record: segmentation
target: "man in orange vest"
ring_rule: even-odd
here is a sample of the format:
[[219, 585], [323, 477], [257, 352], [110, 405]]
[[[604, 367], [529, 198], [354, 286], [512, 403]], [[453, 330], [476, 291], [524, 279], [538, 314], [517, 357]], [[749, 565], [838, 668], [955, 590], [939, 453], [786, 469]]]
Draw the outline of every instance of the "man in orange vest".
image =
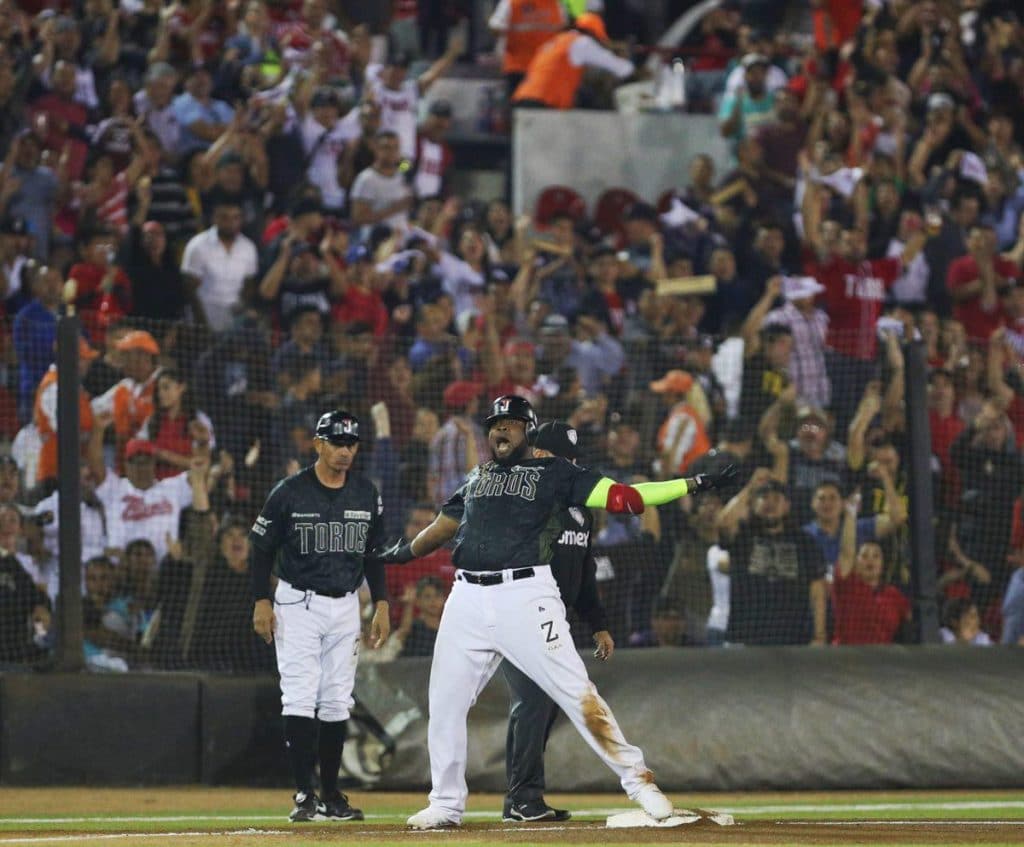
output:
[[496, 35], [505, 38], [502, 69], [506, 79], [510, 96], [522, 81], [532, 60], [542, 46], [566, 26], [567, 21], [564, 8], [559, 0], [500, 0], [488, 22], [489, 27]]
[[[51, 364], [41, 380], [36, 392], [33, 410], [33, 421], [39, 433], [41, 445], [36, 473], [36, 482], [40, 483], [57, 477], [57, 390], [58, 374], [56, 364]], [[92, 429], [93, 421], [89, 395], [84, 389], [80, 389], [79, 404], [79, 426], [81, 437], [86, 438]], [[79, 338], [79, 368], [80, 378], [84, 379], [93, 361], [99, 355], [84, 339]]]
[[691, 375], [684, 371], [675, 369], [667, 372], [663, 378], [650, 384], [651, 391], [663, 396], [663, 400], [669, 411], [658, 432], [657, 441], [661, 477], [668, 478], [682, 472], [698, 457], [708, 452], [711, 444], [706, 432], [703, 419], [696, 407], [706, 404], [706, 399], [702, 402], [689, 396], [692, 391], [699, 397], [704, 393], [695, 383]]
[[142, 330], [134, 330], [127, 333], [116, 343], [115, 348], [120, 355], [121, 367], [125, 377], [105, 393], [91, 402], [93, 414], [106, 413], [113, 414], [115, 432], [120, 445], [136, 434], [144, 422], [153, 412], [153, 394], [160, 371], [158, 360], [160, 353], [159, 345], [150, 333]]
[[585, 13], [576, 19], [572, 28], [544, 43], [531, 62], [523, 81], [514, 92], [512, 99], [514, 105], [522, 107], [569, 109], [573, 107], [577, 93], [582, 83], [585, 69], [592, 68], [606, 71], [621, 80], [631, 76], [636, 70], [631, 62], [618, 56], [607, 47], [608, 37], [602, 18], [594, 13]]

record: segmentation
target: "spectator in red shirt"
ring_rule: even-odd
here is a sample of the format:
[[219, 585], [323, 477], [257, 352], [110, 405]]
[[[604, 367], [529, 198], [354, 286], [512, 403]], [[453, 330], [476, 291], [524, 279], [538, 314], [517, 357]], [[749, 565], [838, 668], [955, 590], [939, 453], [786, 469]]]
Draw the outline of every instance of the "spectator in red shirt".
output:
[[989, 222], [980, 221], [970, 228], [967, 243], [968, 254], [955, 260], [948, 269], [947, 283], [954, 306], [954, 318], [964, 325], [969, 340], [987, 344], [992, 333], [1003, 324], [1004, 318], [999, 299], [999, 292], [1006, 284], [1006, 280], [1020, 277], [1020, 271], [1016, 264], [998, 255], [995, 230]]
[[839, 645], [880, 644], [893, 643], [903, 622], [910, 619], [911, 608], [908, 599], [894, 585], [882, 585], [883, 555], [881, 546], [876, 542], [865, 542], [856, 550], [856, 527], [860, 496], [855, 496], [846, 503], [839, 557], [832, 586], [835, 624], [833, 643]]
[[383, 336], [388, 330], [388, 313], [380, 293], [374, 289], [374, 268], [370, 251], [366, 245], [354, 244], [349, 249], [346, 256], [346, 285], [337, 304], [332, 309], [332, 318], [343, 323], [361, 322], [371, 326], [374, 336]]
[[213, 430], [212, 423], [207, 415], [196, 408], [195, 397], [183, 375], [175, 367], [162, 370], [157, 380], [155, 409], [140, 431], [139, 436], [153, 443], [156, 461], [156, 479], [163, 479], [177, 474], [191, 467], [194, 447], [209, 448], [213, 446]]
[[[444, 583], [446, 594], [453, 586], [455, 570], [451, 558], [451, 551], [445, 548], [441, 548], [406, 565], [385, 565], [386, 584], [389, 596], [393, 598], [403, 598], [398, 602], [393, 602], [391, 610], [392, 626], [397, 628], [401, 620], [406, 589], [411, 586], [415, 587], [418, 581], [425, 577], [436, 577]], [[437, 511], [429, 504], [421, 503], [412, 506], [409, 511], [404, 530], [404, 538], [413, 538], [433, 521]]]
[[76, 70], [74, 65], [65, 61], [58, 61], [53, 68], [50, 92], [37, 99], [31, 106], [32, 117], [34, 125], [43, 138], [45, 149], [52, 151], [57, 157], [67, 149], [66, 175], [73, 180], [81, 179], [88, 150], [88, 138], [86, 131], [88, 116], [86, 108], [74, 100], [76, 88]]
[[820, 186], [809, 183], [805, 194], [803, 209], [806, 238], [818, 257], [818, 262], [812, 265], [811, 272], [826, 288], [823, 296], [830, 321], [827, 342], [829, 348], [828, 367], [838, 431], [844, 431], [867, 384], [875, 375], [877, 347], [876, 328], [888, 291], [898, 279], [905, 264], [913, 260], [924, 246], [927, 236], [921, 229], [909, 238], [900, 257], [867, 260], [867, 232], [855, 226], [843, 228], [835, 253], [824, 237], [825, 228], [820, 221]]
[[118, 239], [115, 231], [102, 227], [97, 227], [86, 232], [80, 240], [80, 250], [82, 261], [71, 267], [68, 277], [77, 283], [75, 302], [83, 317], [83, 324], [96, 346], [102, 346], [110, 324], [132, 312], [132, 283], [121, 268], [113, 264], [118, 245]]

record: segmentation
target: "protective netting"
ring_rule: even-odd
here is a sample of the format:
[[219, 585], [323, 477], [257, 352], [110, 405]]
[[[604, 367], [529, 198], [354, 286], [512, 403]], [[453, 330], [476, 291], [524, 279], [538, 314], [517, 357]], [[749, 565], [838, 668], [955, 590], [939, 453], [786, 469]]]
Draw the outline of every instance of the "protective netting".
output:
[[[251, 633], [246, 530], [274, 481], [312, 461], [312, 426], [322, 411], [342, 405], [361, 418], [366, 435], [357, 464], [382, 490], [389, 535], [411, 537], [489, 451], [479, 421], [492, 396], [523, 393], [543, 418], [569, 421], [581, 434], [582, 462], [622, 481], [692, 475], [735, 463], [742, 468], [737, 488], [623, 518], [599, 516], [591, 540], [611, 633], [619, 645], [866, 643], [915, 640], [920, 605], [939, 602], [946, 641], [977, 644], [1024, 639], [1024, 525], [1019, 504], [1024, 417], [1024, 271], [1020, 21], [994, 2], [964, 16], [944, 3], [902, 18], [884, 4], [794, 4], [746, 3], [713, 10], [683, 41], [652, 91], [619, 88], [622, 105], [707, 114], [686, 116], [727, 145], [679, 162], [679, 178], [648, 196], [603, 181], [645, 174], [643, 154], [610, 166], [592, 197], [582, 138], [557, 140], [580, 156], [519, 220], [500, 198], [509, 120], [495, 75], [469, 62], [490, 49], [479, 4], [396, 4], [385, 44], [383, 20], [348, 20], [336, 3], [98, 3], [5, 7], [0, 18], [0, 242], [3, 308], [0, 438], [13, 443], [0, 471], [0, 664], [45, 664], [60, 638], [52, 615], [59, 591], [56, 441], [54, 342], [65, 280], [83, 326], [81, 423], [85, 649], [90, 667], [263, 671], [274, 657]], [[902, 342], [919, 338], [927, 353], [936, 561], [913, 561], [909, 543], [908, 414]], [[396, 636], [366, 661], [429, 653], [453, 567], [444, 551], [388, 574]], [[546, 75], [550, 87], [518, 102], [611, 105], [609, 83], [634, 67], [593, 41], [588, 74]], [[531, 63], [514, 38], [499, 47], [509, 95]], [[914, 597], [914, 573], [935, 572], [939, 595]], [[639, 33], [638, 19], [609, 20], [612, 38]], [[470, 43], [448, 30], [471, 7]], [[619, 116], [607, 110], [608, 138], [621, 138]], [[468, 78], [443, 79], [458, 58]], [[507, 3], [489, 24], [507, 30]]]
[[[580, 431], [581, 462], [625, 483], [709, 472], [735, 462], [741, 469], [738, 487], [627, 516], [598, 515], [591, 541], [611, 634], [620, 646], [887, 642], [913, 640], [902, 351], [897, 335], [928, 328], [929, 313], [881, 333], [870, 358], [845, 357], [823, 346], [823, 335], [800, 336], [783, 310], [746, 322], [734, 336], [678, 335], [688, 319], [695, 326], [706, 308], [702, 300], [643, 289], [635, 303], [626, 302], [621, 330], [582, 314], [571, 328], [557, 313], [516, 322], [513, 285], [502, 280], [471, 299], [472, 309], [454, 315], [453, 298], [442, 292], [417, 305], [416, 335], [379, 334], [364, 322], [300, 306], [282, 328], [256, 306], [239, 310], [230, 328], [218, 333], [184, 323], [81, 315], [96, 344], [83, 342], [81, 424], [83, 474], [82, 531], [86, 652], [91, 668], [262, 671], [273, 668], [273, 652], [252, 635], [247, 530], [274, 481], [311, 462], [314, 421], [324, 409], [347, 407], [364, 421], [358, 467], [383, 491], [389, 535], [410, 537], [425, 525], [469, 469], [489, 455], [481, 420], [492, 396], [514, 389], [532, 398], [542, 419], [565, 419]], [[999, 609], [1012, 568], [1020, 468], [1013, 426], [996, 397], [981, 397], [979, 354], [957, 351], [955, 337], [934, 349], [951, 367], [931, 372], [931, 393], [939, 583], [947, 610], [977, 610], [982, 631], [999, 637]], [[43, 660], [55, 634], [35, 606], [57, 599], [59, 543], [52, 396], [45, 321], [14, 330], [35, 352], [44, 375], [36, 392], [11, 391], [13, 431], [20, 399], [33, 411], [33, 423], [18, 431], [13, 454], [22, 474], [20, 522], [12, 508], [2, 544], [44, 593], [4, 618], [10, 661]], [[454, 573], [448, 550], [409, 565], [388, 567], [395, 633], [385, 651], [365, 651], [366, 661], [429, 654], [441, 607]], [[388, 294], [402, 281], [381, 263], [371, 290]], [[587, 625], [573, 622], [580, 647], [591, 642]], [[16, 467], [8, 461], [0, 474], [18, 484]], [[408, 290], [429, 291], [429, 271]], [[830, 409], [806, 401], [814, 391]], [[947, 618], [951, 633], [966, 624]]]

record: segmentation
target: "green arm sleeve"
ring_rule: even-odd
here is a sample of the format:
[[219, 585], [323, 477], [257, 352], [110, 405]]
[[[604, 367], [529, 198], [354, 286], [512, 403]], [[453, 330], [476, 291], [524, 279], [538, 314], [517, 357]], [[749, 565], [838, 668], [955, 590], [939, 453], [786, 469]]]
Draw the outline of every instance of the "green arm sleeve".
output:
[[[650, 506], [658, 506], [681, 498], [689, 494], [689, 488], [686, 480], [681, 478], [666, 481], [639, 483], [631, 486], [639, 493], [644, 504]], [[590, 508], [604, 509], [606, 505], [608, 492], [612, 486], [616, 484], [612, 479], [602, 478], [597, 484], [589, 495], [585, 505]]]
[[681, 478], [664, 481], [640, 483], [631, 486], [640, 493], [644, 504], [648, 506], [658, 506], [681, 498], [690, 493], [686, 479]]
[[590, 508], [605, 509], [607, 502], [607, 498], [608, 492], [614, 483], [614, 481], [608, 478], [601, 478], [589, 495], [584, 506]]

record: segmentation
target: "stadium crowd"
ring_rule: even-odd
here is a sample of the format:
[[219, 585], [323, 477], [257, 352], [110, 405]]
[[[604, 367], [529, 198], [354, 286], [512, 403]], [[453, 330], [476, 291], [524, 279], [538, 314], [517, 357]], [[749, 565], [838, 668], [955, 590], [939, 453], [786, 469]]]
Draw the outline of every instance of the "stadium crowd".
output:
[[[359, 465], [381, 488], [390, 533], [411, 538], [488, 452], [480, 411], [499, 393], [524, 395], [544, 419], [566, 420], [580, 432], [584, 463], [624, 482], [689, 475], [737, 463], [743, 487], [630, 516], [601, 516], [591, 543], [614, 638], [632, 646], [883, 643], [914, 640], [907, 498], [907, 421], [902, 340], [921, 339], [927, 351], [938, 579], [944, 641], [961, 644], [1024, 643], [1024, 235], [1024, 30], [1013, 3], [999, 0], [820, 0], [796, 5], [809, 37], [773, 32], [762, 4], [728, 0], [707, 15], [686, 46], [690, 109], [714, 113], [735, 157], [724, 174], [707, 154], [679, 164], [678, 186], [661, 197], [633, 197], [598, 216], [569, 189], [546, 191], [530, 214], [514, 217], [505, 199], [452, 190], [461, 164], [447, 142], [453, 107], [429, 91], [466, 52], [455, 5], [399, 0], [385, 40], [326, 0], [92, 0], [52, 3], [0, 1], [0, 294], [3, 309], [0, 430], [13, 444], [0, 463], [0, 663], [37, 662], [51, 650], [58, 589], [55, 323], [69, 303], [81, 317], [82, 523], [86, 652], [92, 668], [270, 670], [273, 657], [251, 632], [247, 529], [273, 481], [311, 461], [313, 424], [325, 408], [347, 407], [365, 424]], [[635, 77], [644, 57], [608, 35], [598, 4], [545, 2], [547, 23], [518, 38], [523, 4], [500, 0], [491, 17], [512, 101], [522, 108], [563, 107], [563, 100], [603, 103], [611, 82]], [[454, 569], [446, 549], [407, 566], [388, 568], [396, 632], [377, 660], [429, 654]], [[674, 285], [711, 277], [708, 289]]]

